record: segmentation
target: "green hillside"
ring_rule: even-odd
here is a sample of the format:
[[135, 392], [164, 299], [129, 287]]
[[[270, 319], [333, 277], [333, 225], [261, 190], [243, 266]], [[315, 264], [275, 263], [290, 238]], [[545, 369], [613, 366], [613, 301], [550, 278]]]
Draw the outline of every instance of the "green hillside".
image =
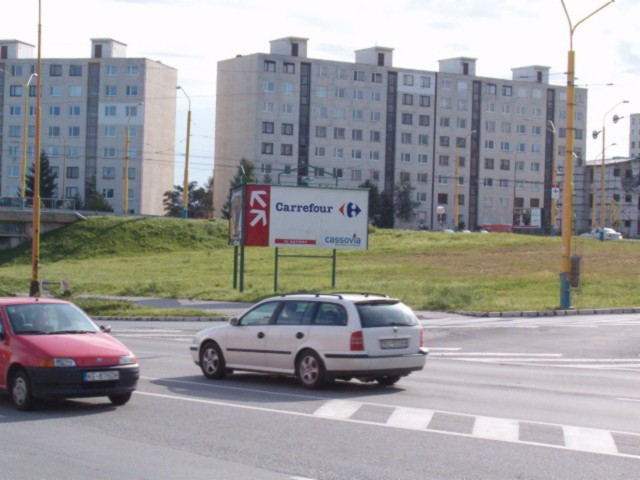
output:
[[[251, 301], [273, 294], [275, 257], [273, 248], [247, 248], [244, 293], [233, 288], [234, 249], [227, 245], [227, 222], [160, 218], [97, 216], [41, 236], [40, 278], [52, 281], [68, 280], [73, 294], [100, 294], [224, 300]], [[336, 291], [369, 291], [398, 296], [417, 309], [468, 311], [488, 311], [554, 309], [559, 305], [559, 274], [561, 267], [561, 239], [507, 234], [458, 234], [373, 229], [369, 235], [369, 251], [339, 251], [337, 262]], [[581, 288], [573, 293], [573, 304], [579, 308], [630, 307], [640, 304], [637, 293], [640, 289], [640, 244], [632, 242], [601, 242], [575, 237], [573, 254], [584, 256], [584, 266]], [[327, 258], [281, 257], [279, 264], [279, 291], [331, 291], [331, 261]], [[26, 292], [31, 278], [31, 257], [30, 244], [0, 254], [0, 288], [6, 292]], [[282, 255], [331, 255], [331, 250], [298, 249], [279, 249]]]

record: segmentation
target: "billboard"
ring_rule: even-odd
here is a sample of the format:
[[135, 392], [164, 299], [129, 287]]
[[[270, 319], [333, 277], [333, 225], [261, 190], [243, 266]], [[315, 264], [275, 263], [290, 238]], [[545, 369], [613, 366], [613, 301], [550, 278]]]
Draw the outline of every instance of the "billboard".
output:
[[368, 246], [368, 202], [369, 192], [365, 189], [344, 189], [325, 187], [293, 186], [246, 184], [234, 189], [231, 195], [230, 244], [247, 246], [295, 247], [366, 250]]

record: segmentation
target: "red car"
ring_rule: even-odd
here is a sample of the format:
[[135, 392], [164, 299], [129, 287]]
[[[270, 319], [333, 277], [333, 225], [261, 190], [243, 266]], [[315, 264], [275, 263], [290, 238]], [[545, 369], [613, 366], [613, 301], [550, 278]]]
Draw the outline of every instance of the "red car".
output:
[[101, 329], [81, 310], [71, 303], [59, 300], [36, 298], [0, 298], [0, 389], [9, 393], [15, 406], [20, 410], [31, 410], [37, 399], [52, 398], [73, 398], [107, 396], [114, 405], [122, 405], [128, 402], [136, 387], [139, 376], [139, 367], [136, 356], [120, 342], [108, 334], [109, 328]]

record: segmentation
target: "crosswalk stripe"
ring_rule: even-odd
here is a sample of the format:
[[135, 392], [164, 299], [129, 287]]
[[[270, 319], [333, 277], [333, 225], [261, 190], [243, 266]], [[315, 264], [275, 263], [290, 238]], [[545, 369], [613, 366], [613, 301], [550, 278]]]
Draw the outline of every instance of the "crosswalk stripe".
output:
[[519, 422], [514, 420], [478, 416], [475, 419], [473, 435], [484, 438], [503, 440], [515, 442], [519, 440]]
[[390, 426], [415, 429], [426, 429], [431, 421], [434, 414], [434, 412], [430, 410], [413, 409], [409, 408], [397, 407], [387, 420], [386, 424]]
[[348, 401], [344, 400], [331, 400], [324, 404], [314, 412], [314, 416], [337, 419], [349, 419], [363, 404], [359, 402]]
[[565, 445], [569, 449], [599, 453], [610, 454], [617, 454], [618, 450], [614, 440], [609, 431], [589, 428], [570, 426], [563, 426]]

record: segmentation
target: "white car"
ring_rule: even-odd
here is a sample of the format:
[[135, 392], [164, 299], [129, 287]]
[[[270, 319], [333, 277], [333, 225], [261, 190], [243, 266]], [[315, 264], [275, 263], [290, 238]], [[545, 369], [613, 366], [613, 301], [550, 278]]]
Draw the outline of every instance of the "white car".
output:
[[620, 240], [623, 238], [622, 234], [618, 232], [611, 228], [606, 227], [602, 229], [598, 228], [594, 229], [589, 232], [584, 233], [580, 236], [584, 237], [588, 237], [598, 239], [600, 239], [602, 230], [604, 230], [603, 240]]
[[272, 373], [296, 376], [304, 388], [319, 388], [326, 382], [337, 379], [348, 380], [355, 378], [365, 382], [375, 381], [384, 386], [392, 385], [411, 372], [423, 369], [428, 351], [424, 345], [423, 328], [412, 310], [400, 301], [382, 295], [342, 293], [338, 294], [292, 294], [268, 298], [258, 303], [239, 318], [233, 318], [226, 324], [208, 328], [197, 333], [190, 348], [193, 359], [208, 379], [220, 379], [236, 370]]

